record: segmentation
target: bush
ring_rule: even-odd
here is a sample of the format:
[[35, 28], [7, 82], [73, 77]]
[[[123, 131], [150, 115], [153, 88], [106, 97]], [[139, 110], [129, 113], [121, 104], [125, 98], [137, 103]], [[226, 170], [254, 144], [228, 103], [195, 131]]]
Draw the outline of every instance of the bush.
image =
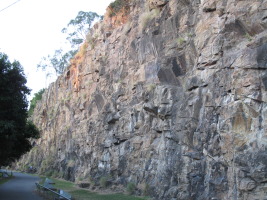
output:
[[106, 177], [101, 177], [99, 183], [101, 187], [106, 188], [107, 187], [108, 177], [104, 176]]
[[178, 39], [177, 37], [177, 42], [178, 46], [179, 46], [183, 45], [186, 41], [184, 38], [180, 37]]
[[127, 184], [127, 186], [126, 190], [128, 194], [133, 194], [136, 187], [134, 183], [131, 182]]
[[45, 175], [48, 177], [52, 177], [53, 173], [53, 171], [51, 170], [49, 170], [45, 172]]
[[158, 16], [159, 16], [160, 12], [160, 10], [158, 9], [152, 9], [154, 10], [143, 13], [140, 17], [140, 30], [143, 31], [145, 30], [148, 24], [149, 21], [150, 23], [150, 21]]
[[30, 107], [28, 113], [29, 116], [32, 116], [34, 110], [36, 106], [37, 102], [38, 101], [42, 99], [42, 94], [44, 93], [45, 89], [43, 89], [39, 90], [36, 94], [35, 92], [34, 96], [30, 102]]

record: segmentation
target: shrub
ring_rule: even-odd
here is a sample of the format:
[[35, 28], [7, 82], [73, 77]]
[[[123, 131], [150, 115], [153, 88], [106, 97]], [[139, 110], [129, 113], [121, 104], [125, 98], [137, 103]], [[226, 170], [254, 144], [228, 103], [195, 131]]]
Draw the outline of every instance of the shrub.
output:
[[45, 175], [48, 177], [52, 177], [53, 173], [53, 171], [51, 170], [49, 170], [45, 172]]
[[101, 187], [106, 188], [107, 187], [108, 177], [104, 176], [105, 177], [101, 177], [99, 183]]
[[136, 187], [134, 183], [131, 182], [127, 184], [127, 186], [126, 190], [128, 194], [133, 194]]
[[180, 37], [178, 38], [177, 39], [177, 44], [180, 46], [187, 41], [183, 38], [181, 37]]
[[156, 84], [150, 84], [148, 85], [147, 86], [147, 91], [149, 92], [153, 91], [156, 87]]
[[59, 172], [57, 171], [53, 171], [52, 175], [50, 176], [55, 178], [58, 177], [59, 177]]
[[140, 29], [141, 31], [145, 30], [147, 26], [149, 21], [150, 21], [158, 16], [159, 16], [160, 10], [158, 9], [153, 9], [153, 10], [143, 13], [140, 17]]
[[248, 40], [251, 42], [253, 38], [252, 37], [249, 33], [246, 33], [245, 36], [247, 39]]

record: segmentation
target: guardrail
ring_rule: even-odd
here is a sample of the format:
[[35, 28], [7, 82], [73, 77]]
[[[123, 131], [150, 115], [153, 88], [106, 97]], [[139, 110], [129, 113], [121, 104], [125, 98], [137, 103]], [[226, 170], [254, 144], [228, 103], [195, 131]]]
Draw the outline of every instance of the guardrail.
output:
[[[11, 177], [13, 176], [13, 172], [11, 171], [6, 170], [2, 169], [0, 169], [0, 177], [6, 177], [4, 178]], [[9, 173], [11, 174], [8, 174]]]
[[59, 193], [52, 189], [56, 189], [54, 188], [50, 188], [46, 186], [42, 185], [38, 183], [36, 183], [36, 186], [38, 190], [42, 188], [43, 190], [44, 188], [43, 192], [44, 191], [46, 190], [51, 192], [56, 195], [56, 197], [60, 199], [61, 200], [63, 199], [68, 200], [72, 200], [71, 196], [69, 196], [71, 195], [67, 193], [62, 190], [59, 190]]

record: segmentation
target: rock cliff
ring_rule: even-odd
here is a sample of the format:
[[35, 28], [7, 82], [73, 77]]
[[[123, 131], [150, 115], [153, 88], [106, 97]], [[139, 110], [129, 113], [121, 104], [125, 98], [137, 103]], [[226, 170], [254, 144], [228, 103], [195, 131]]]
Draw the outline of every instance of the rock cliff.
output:
[[20, 160], [17, 165], [34, 165], [41, 174], [53, 171], [56, 175], [72, 181], [89, 180], [97, 185], [101, 177], [109, 177], [110, 187], [117, 188], [130, 182], [136, 185], [136, 194], [149, 193], [154, 199], [167, 200], [193, 200], [266, 199], [267, 193], [267, 22], [267, 0], [135, 0], [130, 2], [120, 15], [107, 14], [104, 20], [94, 26], [88, 37], [88, 44], [85, 44], [68, 70], [47, 89], [34, 112], [34, 122], [42, 131], [42, 137], [36, 141], [34, 149]]

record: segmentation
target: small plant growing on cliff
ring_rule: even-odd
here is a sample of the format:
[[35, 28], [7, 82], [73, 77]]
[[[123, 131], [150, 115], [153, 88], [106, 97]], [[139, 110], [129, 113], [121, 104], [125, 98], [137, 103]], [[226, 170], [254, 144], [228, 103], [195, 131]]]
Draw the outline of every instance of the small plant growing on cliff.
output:
[[177, 39], [177, 43], [179, 46], [183, 45], [186, 41], [184, 38], [180, 37], [178, 38]]
[[247, 32], [245, 36], [251, 43], [252, 39], [252, 36], [248, 33]]
[[189, 33], [188, 32], [187, 37], [192, 38], [193, 37], [193, 33]]
[[136, 188], [136, 185], [133, 183], [131, 182], [127, 184], [127, 186], [126, 190], [128, 194], [133, 194]]
[[149, 84], [147, 87], [147, 91], [149, 92], [153, 91], [156, 87], [156, 84]]
[[140, 30], [143, 31], [145, 30], [149, 22], [150, 21], [158, 16], [159, 16], [160, 12], [160, 10], [158, 9], [154, 9], [151, 11], [146, 12], [141, 15], [139, 21], [140, 19], [139, 25], [140, 23]]

